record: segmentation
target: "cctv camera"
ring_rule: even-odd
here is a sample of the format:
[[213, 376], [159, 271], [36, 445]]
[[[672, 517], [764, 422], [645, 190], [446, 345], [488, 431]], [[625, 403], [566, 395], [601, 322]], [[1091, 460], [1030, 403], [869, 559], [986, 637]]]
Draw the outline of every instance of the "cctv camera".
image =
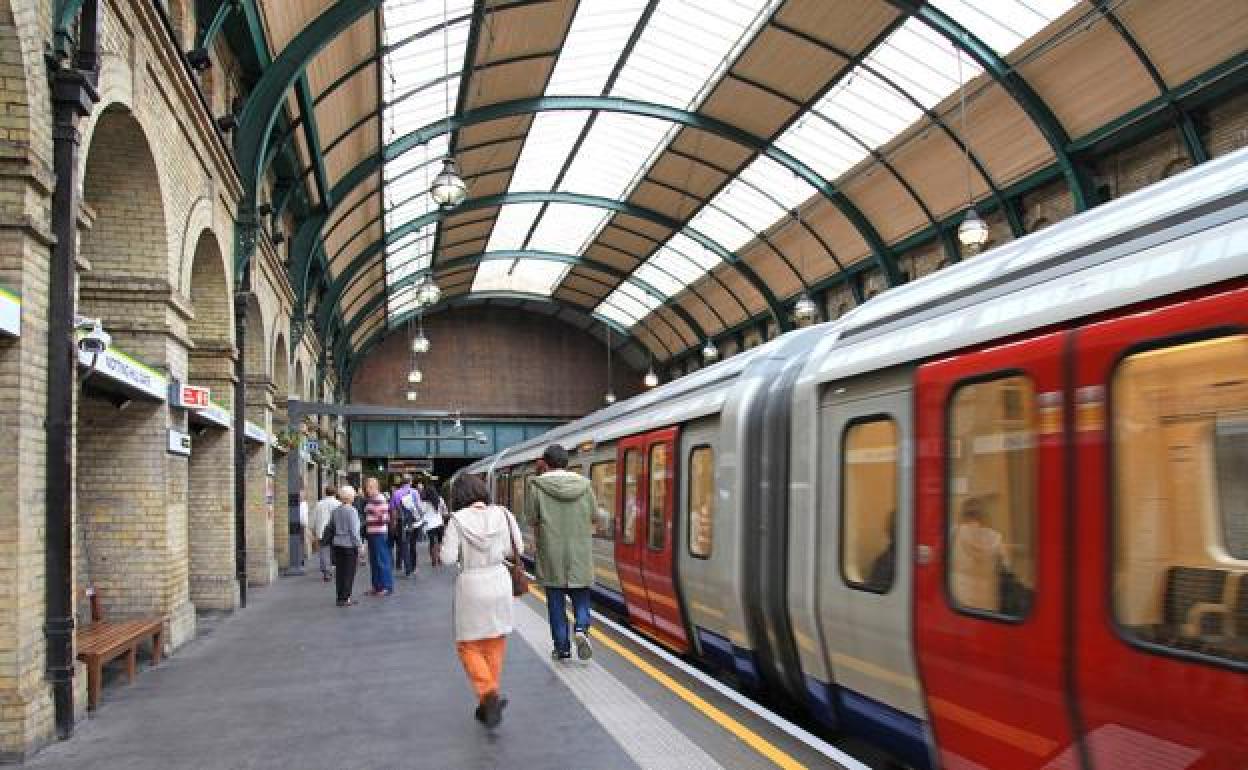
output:
[[111, 336], [103, 328], [99, 319], [80, 318], [76, 319], [75, 327], [79, 329], [84, 329], [85, 333], [78, 338], [78, 346], [81, 352], [91, 355], [98, 355], [106, 352], [111, 345]]

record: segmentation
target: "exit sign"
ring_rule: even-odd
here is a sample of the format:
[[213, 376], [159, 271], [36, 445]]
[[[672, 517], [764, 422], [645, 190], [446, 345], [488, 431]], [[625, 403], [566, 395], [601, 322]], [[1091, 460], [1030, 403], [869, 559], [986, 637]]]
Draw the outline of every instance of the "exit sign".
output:
[[175, 383], [171, 388], [171, 398], [175, 407], [194, 410], [209, 408], [211, 404], [210, 399], [210, 388], [179, 383]]

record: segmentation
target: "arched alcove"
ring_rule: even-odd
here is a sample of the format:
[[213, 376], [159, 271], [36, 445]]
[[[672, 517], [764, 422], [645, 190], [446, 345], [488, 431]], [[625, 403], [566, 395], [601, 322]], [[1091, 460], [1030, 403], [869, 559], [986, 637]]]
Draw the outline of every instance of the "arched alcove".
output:
[[[188, 419], [192, 440], [192, 452], [188, 462], [188, 519], [189, 585], [191, 598], [199, 611], [233, 610], [238, 601], [235, 563], [233, 499], [234, 470], [232, 433], [229, 428], [191, 414]], [[199, 235], [195, 246], [188, 290], [193, 313], [188, 330], [193, 345], [189, 357], [188, 382], [209, 388], [214, 402], [224, 405], [232, 403], [234, 355], [231, 292], [225, 259], [216, 235], [206, 228]]]

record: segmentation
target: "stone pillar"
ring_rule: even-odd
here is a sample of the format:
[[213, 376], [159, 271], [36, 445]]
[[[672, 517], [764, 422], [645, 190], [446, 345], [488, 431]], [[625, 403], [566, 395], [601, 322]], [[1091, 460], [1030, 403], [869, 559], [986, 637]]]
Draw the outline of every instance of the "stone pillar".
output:
[[[290, 567], [288, 514], [287, 513], [287, 457], [285, 453], [279, 453], [275, 450], [272, 454], [272, 462], [275, 467], [275, 474], [273, 478], [274, 498], [272, 521], [272, 540], [274, 557], [280, 572]], [[285, 404], [286, 394], [277, 392], [275, 407], [272, 417], [272, 429], [274, 434], [282, 433], [287, 428], [287, 412]], [[288, 451], [298, 451], [293, 448]]]
[[[269, 585], [277, 576], [277, 562], [273, 553], [274, 479], [268, 475], [271, 449], [267, 446], [248, 441], [246, 447], [247, 498], [246, 519], [247, 565], [248, 584], [254, 586]], [[246, 411], [247, 419], [266, 430], [270, 430], [273, 405], [273, 384], [264, 377], [253, 377], [249, 373], [246, 386], [247, 400]]]
[[[232, 429], [214, 427], [192, 430], [192, 452], [189, 463], [188, 515], [189, 523], [190, 595], [198, 610], [229, 611], [237, 608], [239, 601], [238, 583], [235, 577], [234, 473], [232, 449]], [[210, 388], [213, 402], [232, 411], [234, 350], [232, 345], [210, 346], [200, 343], [191, 354], [189, 383]]]
[[[186, 415], [161, 403], [136, 399], [127, 403], [84, 394], [80, 401], [77, 443], [78, 467], [76, 497], [89, 581], [97, 588], [107, 618], [159, 616], [166, 620], [168, 649], [176, 649], [195, 635], [195, 616], [189, 593], [188, 514], [188, 458], [167, 452], [167, 430], [186, 430]], [[189, 342], [183, 334], [189, 310], [180, 303], [167, 283], [157, 280], [87, 273], [80, 286], [80, 303], [87, 314], [102, 317], [113, 338], [114, 346], [150, 366], [185, 380]]]

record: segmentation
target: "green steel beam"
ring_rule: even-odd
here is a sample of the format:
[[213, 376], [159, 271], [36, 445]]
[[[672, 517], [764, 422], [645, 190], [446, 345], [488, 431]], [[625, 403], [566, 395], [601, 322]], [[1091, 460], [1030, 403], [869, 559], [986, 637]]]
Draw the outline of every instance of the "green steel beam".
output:
[[1048, 144], [1071, 191], [1076, 213], [1085, 210], [1096, 203], [1094, 191], [1085, 171], [1080, 167], [1068, 149], [1071, 139], [1050, 108], [1019, 73], [989, 46], [955, 20], [936, 7], [920, 0], [888, 0], [898, 9], [917, 18], [934, 31], [964, 51], [1000, 85], [1029, 117]]
[[720, 257], [724, 262], [739, 272], [762, 296], [783, 330], [788, 330], [791, 326], [785, 317], [781, 304], [767, 285], [749, 265], [714, 240], [661, 213], [626, 202], [603, 197], [557, 192], [517, 192], [469, 199], [451, 212], [433, 211], [404, 223], [386, 234], [385, 238], [366, 247], [341, 271], [331, 285], [327, 303], [337, 304], [366, 267], [384, 253], [386, 244], [453, 214], [513, 203], [532, 203], [555, 202], [595, 207], [631, 215], [660, 225], [670, 230], [680, 231]]
[[239, 0], [219, 0], [217, 7], [209, 24], [199, 30], [196, 37], [195, 48], [207, 55], [207, 54], [231, 13], [239, 9]]
[[[660, 299], [665, 295], [650, 284], [626, 271], [604, 262], [572, 254], [523, 249], [490, 252], [452, 259], [437, 265], [441, 270], [452, 271], [489, 261], [512, 260], [533, 260], [588, 267], [634, 285], [646, 293]], [[377, 293], [367, 303], [349, 316], [346, 328], [348, 336], [353, 336], [360, 323], [378, 309], [388, 298], [387, 293]], [[706, 333], [694, 318], [680, 305], [674, 303], [668, 307], [690, 328], [698, 340], [705, 339]], [[422, 272], [410, 275], [387, 287], [390, 294], [417, 283], [424, 276]]]
[[296, 85], [297, 100], [302, 117], [302, 122], [306, 140], [315, 171], [315, 181], [322, 204], [327, 208], [333, 209], [333, 202], [319, 132], [319, 128], [306, 77], [301, 75], [297, 80]]
[[1093, 0], [1093, 4], [1132, 51], [1153, 82], [1161, 97], [1169, 101], [1173, 110], [1176, 124], [1193, 165], [1198, 165], [1207, 161], [1209, 156], [1190, 113], [1175, 101], [1171, 90], [1154, 63], [1141, 46], [1136, 38], [1122, 22], [1107, 0]]
[[66, 61], [71, 57], [74, 43], [73, 24], [85, 0], [56, 0], [56, 9], [54, 13], [53, 28], [54, 35], [53, 54], [58, 62]]

